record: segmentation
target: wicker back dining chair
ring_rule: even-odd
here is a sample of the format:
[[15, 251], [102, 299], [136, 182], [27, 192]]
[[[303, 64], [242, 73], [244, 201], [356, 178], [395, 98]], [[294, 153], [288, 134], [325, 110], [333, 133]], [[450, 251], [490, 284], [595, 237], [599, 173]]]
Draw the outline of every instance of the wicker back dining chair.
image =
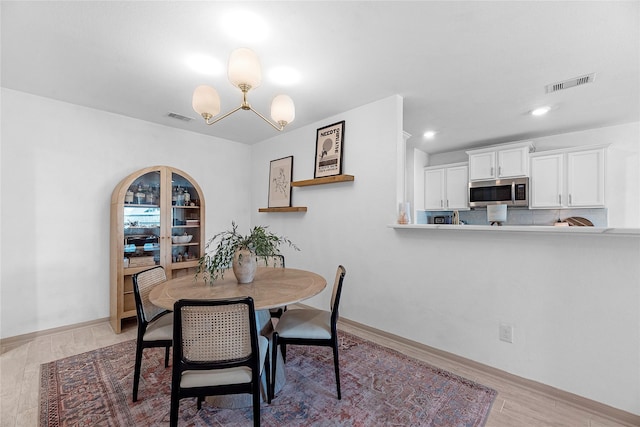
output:
[[254, 426], [260, 426], [261, 375], [264, 367], [266, 372], [267, 384], [267, 401], [270, 402], [269, 357], [268, 359], [269, 342], [267, 338], [258, 334], [257, 330], [254, 303], [251, 297], [220, 300], [178, 300], [174, 306], [174, 340], [171, 391], [170, 426], [177, 426], [178, 420], [180, 399], [188, 397], [197, 397], [197, 406], [199, 410], [205, 396], [245, 393], [252, 394]]
[[[339, 373], [338, 342], [337, 333], [338, 310], [346, 269], [340, 264], [337, 269], [331, 299], [331, 311], [312, 309], [292, 309], [283, 313], [276, 326], [272, 338], [273, 349], [272, 354], [272, 388], [275, 383], [277, 354], [279, 345], [284, 360], [286, 363], [286, 345], [298, 345], [327, 346], [333, 349], [334, 366], [338, 399], [341, 399], [341, 393]], [[276, 389], [272, 389], [272, 398]]]
[[[284, 255], [278, 254], [279, 255], [264, 256], [266, 257], [260, 256], [257, 257], [257, 266], [262, 267], [285, 268], [285, 260]], [[287, 309], [285, 305], [284, 307], [273, 308], [269, 310], [270, 316], [273, 318], [280, 318], [282, 314]]]
[[169, 365], [169, 350], [172, 344], [173, 326], [173, 313], [152, 304], [149, 298], [149, 294], [154, 287], [167, 280], [164, 268], [160, 265], [135, 274], [132, 277], [138, 325], [137, 334], [133, 389], [133, 402], [137, 401], [143, 350], [147, 348], [158, 347], [165, 347], [165, 369]]

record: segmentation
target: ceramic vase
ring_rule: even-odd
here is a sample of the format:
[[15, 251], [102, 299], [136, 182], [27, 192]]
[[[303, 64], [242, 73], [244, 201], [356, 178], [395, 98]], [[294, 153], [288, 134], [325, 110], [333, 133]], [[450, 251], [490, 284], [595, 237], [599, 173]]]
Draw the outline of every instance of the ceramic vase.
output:
[[257, 267], [256, 255], [247, 249], [240, 249], [235, 252], [232, 267], [238, 283], [242, 284], [251, 283], [254, 279]]

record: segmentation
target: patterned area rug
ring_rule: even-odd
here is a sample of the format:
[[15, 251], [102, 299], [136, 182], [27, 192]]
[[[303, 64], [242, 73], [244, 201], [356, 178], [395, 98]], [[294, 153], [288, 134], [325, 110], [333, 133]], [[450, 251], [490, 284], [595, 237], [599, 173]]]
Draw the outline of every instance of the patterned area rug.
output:
[[[342, 400], [337, 400], [331, 348], [293, 346], [287, 347], [286, 384], [271, 403], [262, 402], [261, 423], [265, 426], [483, 426], [496, 394], [494, 390], [349, 334], [340, 333], [340, 356]], [[144, 354], [138, 403], [131, 402], [135, 341], [130, 341], [41, 365], [40, 396], [40, 426], [154, 426], [168, 424], [169, 417], [171, 368], [163, 368], [164, 349], [146, 349]], [[219, 409], [205, 402], [201, 410], [197, 412], [195, 399], [182, 399], [180, 406], [180, 426], [252, 426], [252, 408], [232, 409]]]

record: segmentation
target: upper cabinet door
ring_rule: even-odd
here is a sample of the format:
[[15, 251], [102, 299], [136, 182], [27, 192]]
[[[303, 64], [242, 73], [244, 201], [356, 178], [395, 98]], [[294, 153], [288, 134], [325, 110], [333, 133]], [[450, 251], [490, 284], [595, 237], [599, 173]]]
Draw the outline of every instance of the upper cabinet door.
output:
[[598, 207], [605, 206], [605, 149], [595, 149], [583, 151], [567, 153], [567, 187], [568, 197], [567, 204], [571, 207]]
[[453, 209], [460, 210], [469, 208], [468, 199], [468, 166], [451, 167], [446, 169], [446, 207], [449, 209]]
[[495, 179], [495, 151], [481, 153], [473, 154], [469, 154], [469, 179], [473, 181], [480, 180]]
[[556, 208], [561, 207], [564, 201], [562, 196], [564, 179], [564, 154], [554, 154], [543, 156], [535, 157], [531, 159], [530, 204], [530, 208]]
[[529, 147], [524, 147], [501, 150], [497, 151], [498, 161], [498, 167], [496, 177], [498, 178], [515, 177], [528, 176], [529, 172]]
[[440, 210], [444, 208], [444, 192], [445, 178], [444, 169], [429, 169], [431, 170], [425, 170], [424, 182], [425, 180], [425, 197], [424, 208], [427, 210]]

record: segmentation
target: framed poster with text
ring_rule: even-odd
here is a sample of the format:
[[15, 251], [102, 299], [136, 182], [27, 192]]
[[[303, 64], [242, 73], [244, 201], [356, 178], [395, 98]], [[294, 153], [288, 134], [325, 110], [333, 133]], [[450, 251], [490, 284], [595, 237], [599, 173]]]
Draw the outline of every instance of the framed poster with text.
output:
[[291, 207], [291, 185], [293, 165], [293, 155], [279, 159], [270, 161], [269, 186], [268, 203], [268, 207]]
[[317, 130], [316, 143], [315, 163], [314, 178], [318, 178], [342, 174], [342, 161], [345, 121], [341, 121]]

